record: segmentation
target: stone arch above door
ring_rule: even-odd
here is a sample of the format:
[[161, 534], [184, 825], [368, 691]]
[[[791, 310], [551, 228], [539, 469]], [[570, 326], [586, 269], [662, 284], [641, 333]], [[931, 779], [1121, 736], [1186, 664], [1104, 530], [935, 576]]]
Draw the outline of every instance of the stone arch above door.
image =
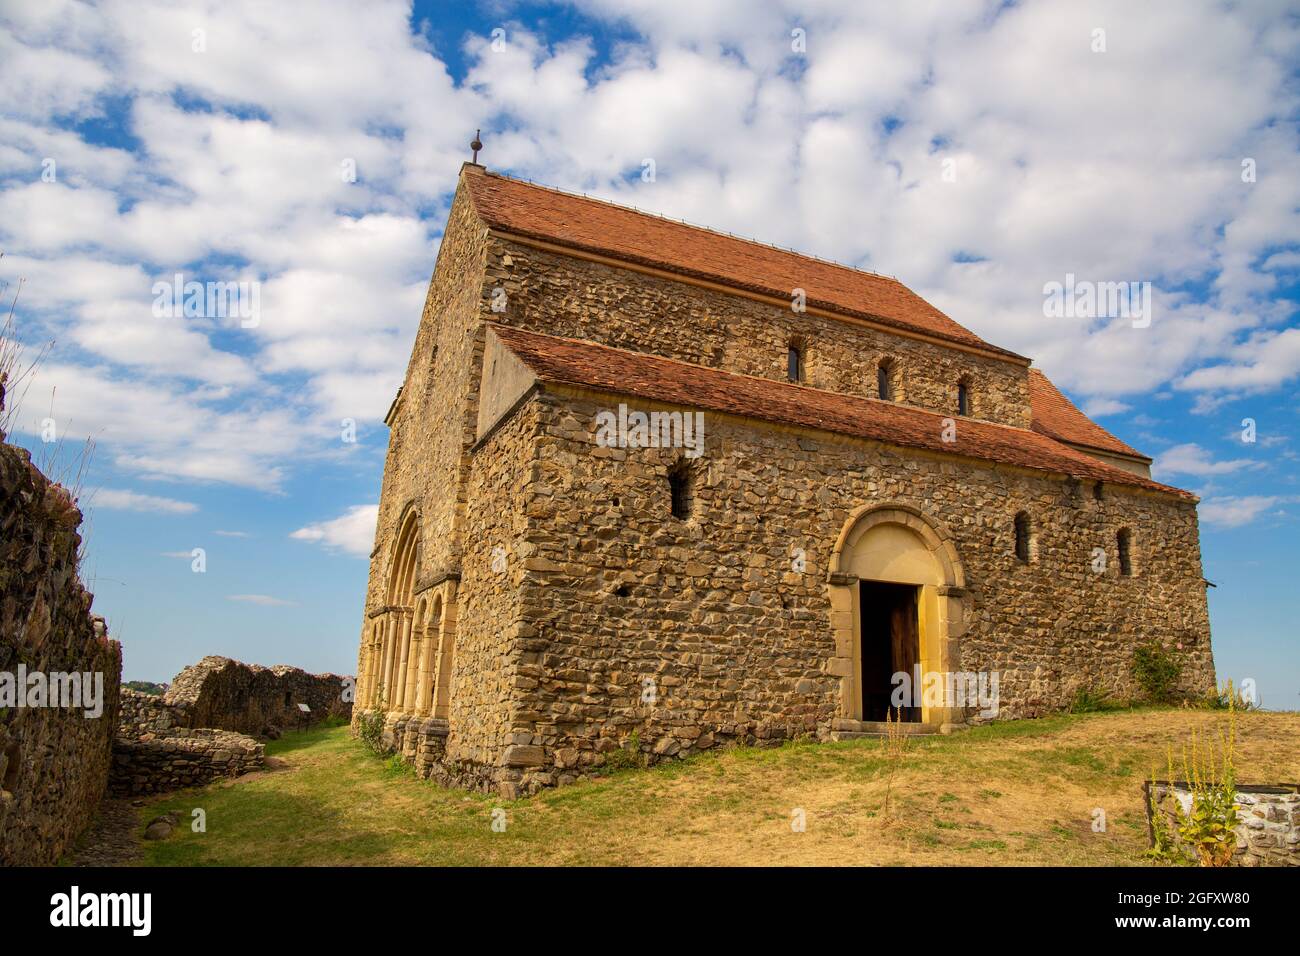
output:
[[950, 535], [942, 525], [913, 506], [897, 502], [887, 502], [861, 506], [850, 515], [838, 537], [830, 560], [830, 575], [853, 574], [852, 564], [858, 556], [858, 546], [870, 532], [883, 526], [893, 526], [906, 529], [920, 540], [939, 568], [940, 581], [914, 583], [931, 583], [964, 589], [966, 585], [964, 569]]
[[[829, 565], [828, 587], [836, 654], [826, 668], [841, 678], [840, 714], [833, 729], [844, 731], [862, 730], [862, 693], [860, 581], [866, 580], [918, 586], [922, 668], [928, 673], [952, 674], [960, 670], [960, 639], [965, 632], [963, 599], [967, 596], [965, 571], [954, 541], [944, 526], [913, 506], [892, 501], [858, 507], [848, 518], [838, 536]], [[964, 722], [964, 710], [958, 707], [924, 707], [922, 721], [945, 730]]]

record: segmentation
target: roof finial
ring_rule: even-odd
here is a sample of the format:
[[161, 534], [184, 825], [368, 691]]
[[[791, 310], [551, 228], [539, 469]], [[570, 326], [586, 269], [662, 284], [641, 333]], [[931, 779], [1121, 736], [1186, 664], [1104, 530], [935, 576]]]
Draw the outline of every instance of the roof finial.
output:
[[473, 140], [470, 144], [473, 154], [472, 163], [478, 165], [478, 152], [484, 147], [480, 139], [481, 129], [478, 130], [476, 130], [476, 134]]

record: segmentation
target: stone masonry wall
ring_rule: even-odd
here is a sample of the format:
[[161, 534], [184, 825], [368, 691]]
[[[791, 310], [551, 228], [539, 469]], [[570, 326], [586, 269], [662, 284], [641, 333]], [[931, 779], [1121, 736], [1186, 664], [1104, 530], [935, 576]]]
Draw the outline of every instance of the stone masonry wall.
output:
[[895, 361], [896, 400], [940, 412], [957, 413], [957, 383], [965, 376], [971, 387], [971, 416], [1020, 427], [1029, 426], [1028, 367], [887, 332], [858, 323], [808, 314], [681, 282], [576, 259], [508, 241], [495, 240], [489, 250], [486, 294], [498, 285], [507, 292], [505, 312], [485, 313], [485, 317], [521, 328], [665, 356], [712, 368], [786, 382], [787, 345], [796, 340], [805, 346], [805, 384], [822, 390], [877, 397], [877, 366], [883, 357]]
[[45, 478], [31, 462], [27, 451], [5, 444], [0, 433], [0, 672], [15, 676], [21, 666], [27, 674], [86, 673], [102, 677], [102, 714], [88, 718], [82, 706], [0, 707], [0, 865], [48, 865], [57, 861], [91, 820], [107, 783], [113, 734], [116, 725], [122, 660], [119, 643], [109, 640], [102, 620], [90, 614], [93, 597], [81, 584], [77, 572], [81, 515], [68, 493]]
[[109, 789], [114, 796], [132, 796], [162, 792], [205, 784], [219, 778], [238, 776], [264, 767], [264, 744], [244, 734], [208, 728], [175, 728], [162, 735], [145, 734], [138, 739], [118, 738], [113, 749], [113, 770]]
[[268, 731], [296, 728], [304, 723], [304, 717], [297, 705], [304, 702], [312, 709], [307, 723], [316, 723], [332, 713], [350, 720], [352, 703], [344, 700], [345, 678], [331, 674], [314, 675], [287, 665], [268, 667], [247, 664], [220, 656], [209, 656], [181, 671], [169, 687], [162, 701], [184, 714], [178, 720], [178, 725], [191, 728], [213, 728], [263, 735]]
[[123, 687], [121, 694], [117, 736], [132, 739], [148, 734], [163, 735], [175, 728], [184, 727], [187, 716], [185, 709], [179, 706], [167, 704], [161, 696], [147, 694]]
[[[1279, 866], [1300, 867], [1300, 784], [1280, 784], [1275, 786], [1253, 785], [1238, 785], [1235, 798], [1240, 822], [1236, 828], [1237, 846], [1232, 862], [1236, 866]], [[1178, 800], [1184, 814], [1189, 811], [1191, 803], [1190, 789], [1186, 783], [1157, 781], [1146, 802], [1148, 816], [1150, 820], [1152, 796], [1157, 807], [1164, 806], [1170, 833], [1176, 833], [1173, 807], [1165, 798], [1172, 792]]]
[[[829, 553], [851, 510], [872, 502], [903, 501], [946, 526], [967, 565], [962, 670], [999, 670], [1004, 716], [1033, 715], [1063, 706], [1079, 685], [1128, 696], [1132, 649], [1146, 639], [1179, 648], [1189, 689], [1208, 689], [1213, 673], [1194, 504], [1107, 485], [1099, 501], [1079, 482], [973, 460], [911, 452], [856, 440], [708, 414], [706, 455], [693, 464], [696, 516], [682, 523], [668, 517], [667, 468], [678, 461], [673, 451], [597, 449], [591, 437], [595, 411], [616, 406], [618, 397], [575, 400], [544, 393], [527, 401], [477, 448], [475, 443], [485, 319], [662, 355], [732, 372], [784, 380], [787, 344], [806, 348], [806, 385], [874, 396], [878, 360], [893, 359], [898, 400], [955, 416], [958, 380], [970, 383], [973, 416], [1022, 428], [1029, 425], [1028, 374], [1023, 365], [661, 278], [563, 256], [489, 235], [461, 190], [453, 204], [391, 432], [363, 622], [360, 700], [375, 682], [366, 669], [383, 628], [396, 532], [408, 512], [420, 515], [414, 593], [457, 574], [457, 627], [448, 720], [389, 713], [386, 725], [396, 747], [437, 779], [511, 794], [578, 778], [635, 729], [652, 758], [705, 749], [721, 739], [776, 740], [799, 733], [824, 734], [836, 712], [841, 679], [827, 669], [836, 652], [826, 580]], [[1025, 566], [1013, 556], [1013, 515], [1022, 508], [1035, 517], [1034, 560]], [[1115, 531], [1131, 527], [1136, 575], [1122, 578], [1115, 567]], [[641, 680], [654, 676], [661, 697], [650, 709], [640, 703]], [[1103, 576], [1091, 572], [1092, 548], [1105, 547], [1112, 565]], [[793, 547], [807, 552], [806, 572], [788, 570]], [[493, 567], [498, 546], [509, 555], [504, 571]]]
[[[593, 439], [594, 416], [613, 401], [540, 396], [532, 400], [540, 420], [539, 460], [517, 485], [475, 487], [474, 515], [526, 513], [529, 523], [509, 551], [527, 557], [494, 581], [483, 569], [505, 526], [470, 535], [462, 587], [477, 603], [462, 610], [461, 628], [490, 630], [491, 591], [518, 591], [523, 613], [516, 644], [495, 651], [504, 663], [501, 708], [514, 707], [508, 736], [499, 742], [500, 762], [518, 764], [518, 775], [498, 769], [497, 780], [528, 789], [580, 773], [635, 729], [651, 754], [689, 753], [727, 737], [750, 741], [825, 733], [836, 714], [841, 679], [827, 670], [835, 651], [826, 581], [831, 551], [852, 510], [874, 501], [909, 503], [948, 528], [965, 568], [969, 589], [961, 669], [1000, 672], [1001, 717], [1031, 716], [1064, 707], [1082, 685], [1124, 698], [1138, 695], [1130, 668], [1135, 646], [1152, 639], [1179, 651], [1187, 693], [1199, 694], [1213, 686], [1213, 672], [1194, 503], [1109, 485], [1099, 499], [1075, 481], [983, 462], [926, 456], [872, 443], [706, 414], [706, 454], [694, 463], [694, 514], [686, 522], [671, 518], [666, 475], [680, 453], [670, 449], [598, 448]], [[1023, 565], [1014, 555], [1014, 514], [1029, 511], [1036, 527], [1032, 562]], [[1132, 528], [1134, 576], [1120, 576], [1113, 548], [1119, 527]], [[640, 702], [643, 677], [654, 678], [659, 698], [652, 707]], [[1105, 574], [1091, 570], [1096, 546], [1110, 555]], [[807, 553], [804, 573], [790, 571], [795, 547]], [[507, 450], [487, 443], [476, 453], [487, 458]], [[533, 747], [509, 761], [503, 747]], [[526, 449], [511, 448], [513, 458], [527, 460]]]
[[[536, 686], [538, 659], [530, 647], [536, 630], [522, 618], [523, 591], [530, 568], [540, 566], [529, 542], [530, 507], [539, 485], [535, 446], [539, 407], [531, 403], [500, 428], [476, 451], [469, 483], [466, 528], [467, 548], [459, 593], [460, 611], [447, 745], [447, 761], [489, 768], [490, 776], [506, 756], [507, 747], [532, 745], [530, 731], [517, 738], [511, 733], [521, 693]], [[498, 547], [505, 563], [493, 561]], [[465, 766], [460, 773], [476, 773]]]
[[[488, 236], [462, 189], [453, 201], [408, 368], [398, 413], [392, 422], [368, 585], [358, 669], [364, 697], [368, 651], [379, 635], [381, 623], [370, 615], [386, 606], [394, 538], [407, 509], [416, 508], [420, 518], [419, 581], [459, 570], [465, 538], [463, 523], [476, 416], [485, 319], [645, 351], [732, 371], [784, 380], [787, 343], [796, 339], [806, 347], [807, 385], [865, 395], [875, 395], [877, 362], [886, 355], [895, 361], [898, 400], [932, 409], [956, 412], [958, 379], [971, 383], [972, 416], [1024, 427], [1029, 423], [1028, 374], [1022, 365], [892, 334], [862, 325], [806, 314], [678, 282], [577, 260]], [[504, 311], [494, 310], [497, 288], [505, 292]]]

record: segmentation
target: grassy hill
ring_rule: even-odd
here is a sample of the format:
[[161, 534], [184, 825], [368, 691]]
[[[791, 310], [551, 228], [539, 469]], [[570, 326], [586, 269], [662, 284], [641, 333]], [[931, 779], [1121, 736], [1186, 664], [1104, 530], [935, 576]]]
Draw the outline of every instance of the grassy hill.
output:
[[[1140, 785], [1154, 767], [1163, 778], [1168, 746], [1178, 754], [1193, 730], [1216, 737], [1229, 719], [1222, 711], [1139, 710], [1005, 723], [913, 742], [891, 776], [883, 741], [867, 740], [827, 744], [793, 744], [775, 749], [734, 748], [646, 770], [630, 770], [514, 802], [437, 787], [394, 760], [371, 755], [341, 727], [291, 734], [267, 746], [273, 767], [262, 773], [163, 798], [140, 810], [142, 822], [167, 809], [178, 812], [182, 824], [169, 840], [146, 844], [144, 862], [156, 865], [528, 865], [532, 864], [1141, 865], [1147, 840]], [[1242, 783], [1300, 780], [1300, 713], [1249, 713], [1238, 715], [1238, 775]], [[187, 825], [194, 807], [206, 810], [207, 833], [193, 833]], [[493, 810], [505, 810], [506, 831], [493, 832]], [[802, 809], [807, 830], [796, 833], [790, 825], [797, 809]], [[1106, 831], [1093, 832], [1094, 809], [1105, 811]], [[887, 786], [891, 792], [889, 817], [882, 810]]]

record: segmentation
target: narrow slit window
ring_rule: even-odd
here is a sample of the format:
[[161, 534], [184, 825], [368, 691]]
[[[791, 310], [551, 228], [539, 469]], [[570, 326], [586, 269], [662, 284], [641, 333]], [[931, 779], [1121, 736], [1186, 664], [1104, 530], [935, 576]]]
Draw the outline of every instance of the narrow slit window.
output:
[[787, 377], [790, 382], [802, 382], [804, 375], [804, 359], [803, 350], [800, 345], [793, 343], [788, 346], [787, 363]]
[[1121, 529], [1117, 534], [1117, 551], [1120, 576], [1132, 576], [1131, 549], [1131, 532], [1127, 529]]
[[881, 400], [892, 401], [894, 397], [894, 391], [892, 377], [892, 363], [887, 360], [879, 362], [877, 373], [877, 388], [878, 396]]
[[1015, 539], [1015, 552], [1017, 559], [1023, 563], [1029, 563], [1031, 551], [1031, 529], [1029, 515], [1025, 512], [1020, 512], [1015, 517], [1014, 523]]
[[965, 382], [959, 382], [957, 388], [957, 395], [958, 415], [967, 417], [970, 413], [969, 392], [969, 385]]
[[680, 521], [690, 518], [693, 505], [693, 491], [691, 483], [689, 470], [682, 465], [669, 472], [668, 476], [670, 493], [670, 508], [672, 516]]

